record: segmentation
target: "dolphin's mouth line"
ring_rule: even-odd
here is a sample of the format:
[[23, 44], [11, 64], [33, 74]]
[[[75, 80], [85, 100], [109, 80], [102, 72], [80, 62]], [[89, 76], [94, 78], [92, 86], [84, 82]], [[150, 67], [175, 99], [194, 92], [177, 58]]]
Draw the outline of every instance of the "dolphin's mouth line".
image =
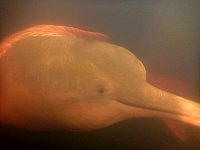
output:
[[173, 115], [181, 116], [190, 117], [191, 119], [191, 117], [195, 119], [200, 119], [200, 118], [191, 116], [186, 114], [175, 112], [176, 111], [165, 110], [157, 108], [150, 107], [146, 106], [143, 106], [138, 104], [134, 104], [123, 100], [117, 99], [117, 101], [125, 105], [127, 105], [131, 107], [134, 107], [147, 110], [159, 112], [164, 113], [165, 113], [175, 116]]

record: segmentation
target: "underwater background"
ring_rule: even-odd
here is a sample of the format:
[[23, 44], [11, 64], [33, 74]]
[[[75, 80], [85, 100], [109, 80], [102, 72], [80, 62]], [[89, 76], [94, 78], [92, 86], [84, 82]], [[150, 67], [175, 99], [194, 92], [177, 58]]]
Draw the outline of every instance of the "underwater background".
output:
[[[162, 0], [70, 0], [19, 0], [15, 1], [9, 0], [0, 0], [0, 40], [13, 33], [31, 26], [41, 24], [67, 25], [91, 31], [96, 31], [107, 34], [111, 37], [113, 43], [125, 47], [135, 54], [145, 65], [147, 72], [147, 78], [158, 78], [173, 79], [182, 85], [186, 85], [187, 92], [186, 93], [183, 86], [178, 86], [172, 90], [176, 94], [200, 102], [200, 34], [200, 12], [199, 8], [200, 4], [199, 0], [170, 0], [166, 1]], [[200, 149], [200, 128], [185, 125], [186, 131], [190, 140], [188, 144], [182, 142], [174, 136], [172, 132], [168, 129], [160, 119], [152, 118], [138, 118], [119, 123], [107, 128], [94, 131], [84, 132], [56, 131], [47, 131], [43, 132], [29, 131], [24, 130], [1, 125], [0, 134], [3, 139], [0, 140], [1, 149], [12, 147], [14, 149], [71, 149], [69, 150], [77, 149], [100, 150], [104, 149], [115, 150], [196, 150]]]

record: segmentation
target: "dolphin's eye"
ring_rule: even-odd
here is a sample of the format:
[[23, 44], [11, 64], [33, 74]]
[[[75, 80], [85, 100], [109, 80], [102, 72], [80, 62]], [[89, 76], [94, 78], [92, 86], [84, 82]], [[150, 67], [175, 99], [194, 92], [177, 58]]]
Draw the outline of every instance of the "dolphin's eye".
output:
[[108, 76], [103, 74], [104, 75], [100, 74], [95, 75], [98, 76], [97, 82], [95, 83], [93, 83], [93, 87], [95, 87], [95, 89], [93, 88], [96, 92], [95, 93], [99, 95], [105, 96], [112, 95], [114, 86], [112, 81]]
[[98, 93], [103, 94], [105, 93], [105, 88], [103, 87], [98, 87], [97, 91], [98, 89]]

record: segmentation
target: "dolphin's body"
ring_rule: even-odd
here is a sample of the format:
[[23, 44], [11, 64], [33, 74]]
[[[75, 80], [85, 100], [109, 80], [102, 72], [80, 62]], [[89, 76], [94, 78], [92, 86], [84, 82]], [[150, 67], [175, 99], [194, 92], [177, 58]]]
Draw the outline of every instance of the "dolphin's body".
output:
[[0, 80], [0, 95], [0, 106], [1, 112], [0, 116], [1, 122], [21, 127], [32, 129], [47, 129], [64, 128], [88, 130], [102, 128], [127, 119], [135, 117], [158, 117], [176, 119], [200, 127], [200, 105], [197, 103], [164, 91], [157, 88], [151, 85], [146, 82], [146, 73], [145, 68], [140, 60], [125, 48], [115, 45], [103, 40], [107, 37], [101, 33], [88, 32], [74, 28], [61, 26], [45, 25], [30, 28], [17, 33], [6, 39], [1, 43], [0, 60], [0, 67], [1, 71]]

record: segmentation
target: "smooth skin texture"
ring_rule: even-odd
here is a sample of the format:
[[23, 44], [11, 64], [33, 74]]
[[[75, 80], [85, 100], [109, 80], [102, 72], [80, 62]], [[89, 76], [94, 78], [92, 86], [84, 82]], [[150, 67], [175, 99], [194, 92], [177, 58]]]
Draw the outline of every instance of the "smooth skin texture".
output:
[[152, 86], [146, 82], [146, 71], [141, 61], [136, 58], [133, 53], [124, 48], [114, 44], [107, 42], [108, 37], [100, 33], [89, 32], [70, 27], [47, 25], [40, 25], [24, 30], [9, 37], [1, 43], [0, 62], [1, 75], [0, 116], [1, 122], [20, 127], [31, 129], [41, 130], [63, 128], [78, 130], [89, 130], [101, 128], [109, 126], [120, 121], [136, 117], [158, 117], [176, 119], [200, 127], [200, 105], [197, 103], [164, 91]]

